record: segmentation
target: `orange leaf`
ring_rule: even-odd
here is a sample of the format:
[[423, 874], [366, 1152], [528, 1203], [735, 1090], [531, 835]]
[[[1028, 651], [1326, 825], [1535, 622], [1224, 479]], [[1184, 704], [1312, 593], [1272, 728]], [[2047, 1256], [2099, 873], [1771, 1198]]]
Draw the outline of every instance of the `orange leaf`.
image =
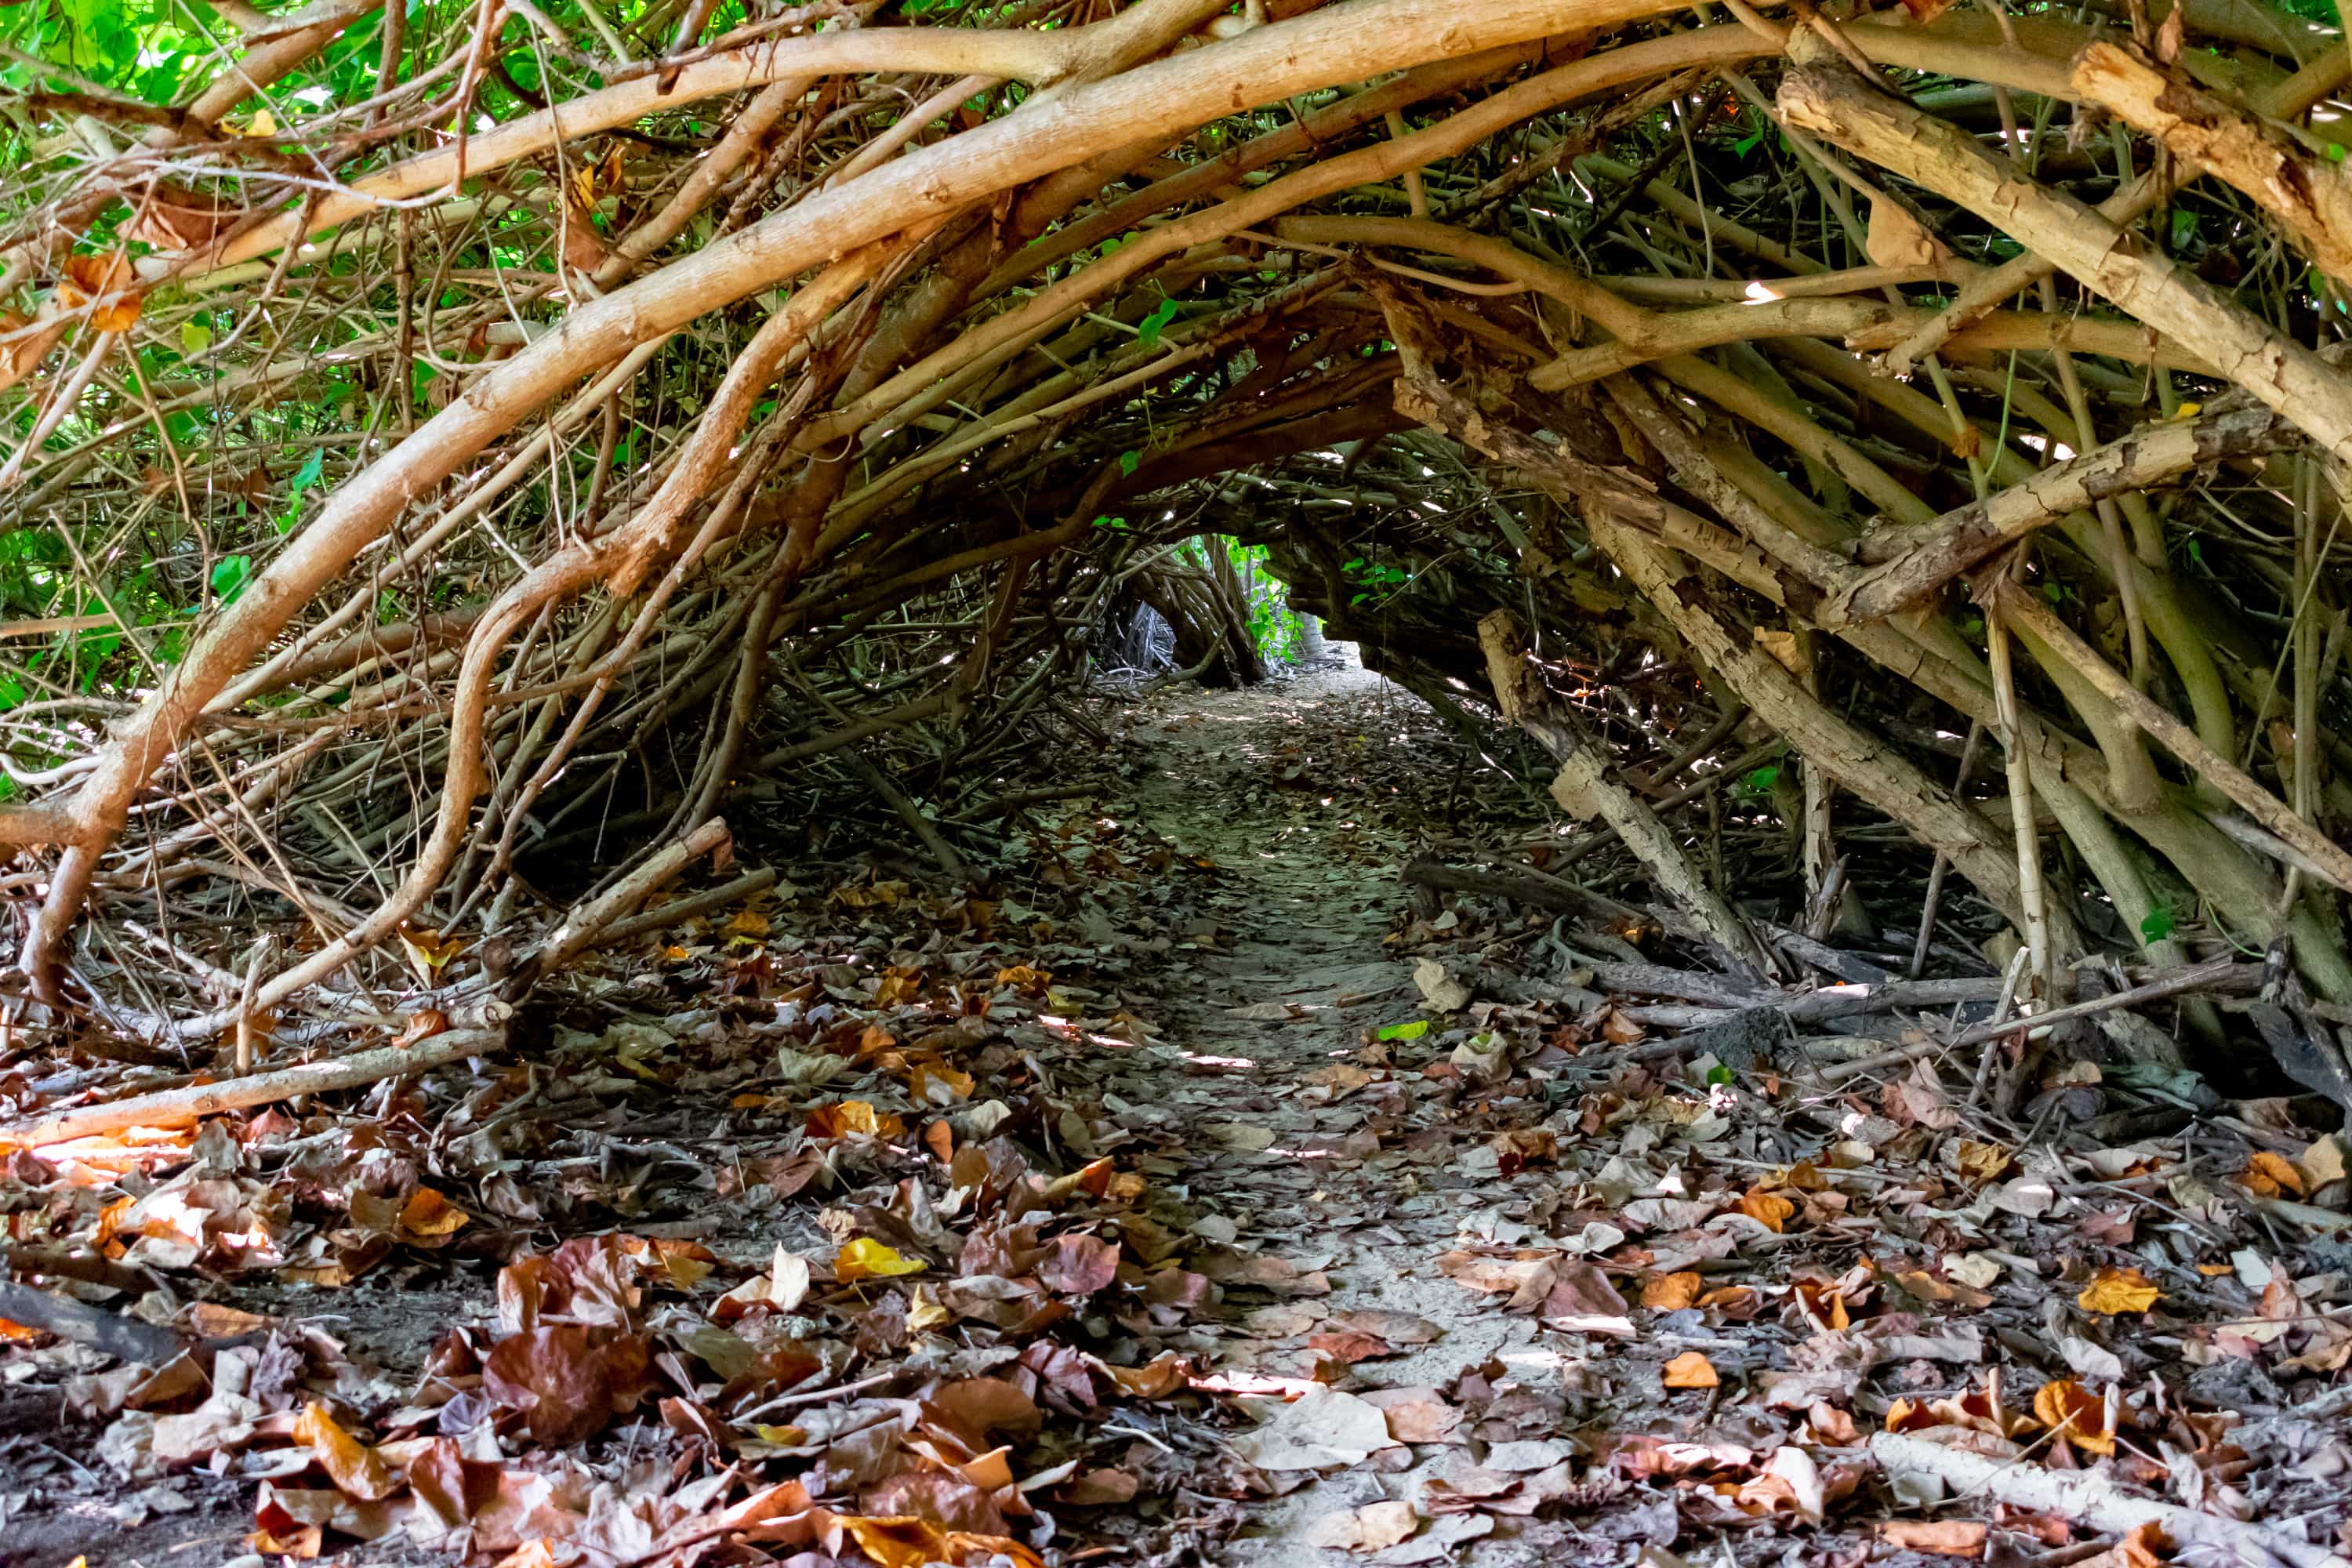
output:
[[398, 1047], [407, 1047], [448, 1030], [450, 1024], [446, 1015], [440, 1010], [427, 1008], [411, 1014], [402, 1033], [393, 1043]]
[[1787, 1221], [1796, 1213], [1796, 1204], [1786, 1198], [1755, 1187], [1742, 1195], [1738, 1205], [1740, 1212], [1756, 1220], [1775, 1234], [1782, 1233]]
[[2054, 1433], [2084, 1451], [2101, 1456], [2112, 1456], [2116, 1450], [2116, 1436], [2108, 1426], [2106, 1401], [2084, 1389], [2077, 1381], [2061, 1379], [2044, 1384], [2035, 1394], [2033, 1407], [2036, 1417]]
[[1685, 1271], [1653, 1276], [1644, 1282], [1639, 1304], [1647, 1309], [1668, 1311], [1686, 1309], [1696, 1304], [1703, 1289], [1703, 1278], [1695, 1272]]
[[1668, 1389], [1702, 1389], [1717, 1387], [1719, 1383], [1718, 1374], [1708, 1358], [1697, 1351], [1687, 1351], [1667, 1362], [1663, 1370], [1662, 1384]]
[[894, 1114], [880, 1112], [868, 1101], [849, 1100], [811, 1109], [806, 1125], [811, 1137], [835, 1138], [853, 1133], [866, 1136], [886, 1138], [897, 1136], [905, 1131], [903, 1120]]
[[2108, 1315], [2147, 1311], [2160, 1300], [2160, 1289], [2137, 1268], [2103, 1268], [2078, 1297], [2078, 1305], [2084, 1310]]
[[2250, 1191], [2263, 1197], [2303, 1196], [2305, 1190], [2301, 1173], [2291, 1162], [2273, 1151], [2258, 1150], [2251, 1155], [2247, 1170], [2237, 1179]]
[[378, 1501], [389, 1497], [396, 1486], [388, 1466], [377, 1453], [341, 1429], [323, 1405], [314, 1401], [308, 1404], [295, 1428], [295, 1441], [310, 1447], [315, 1458], [344, 1493], [363, 1501]]
[[71, 308], [100, 301], [90, 317], [91, 325], [99, 331], [117, 332], [128, 331], [139, 319], [142, 303], [135, 289], [137, 278], [127, 252], [118, 251], [103, 257], [82, 254], [68, 256], [65, 261], [66, 279], [59, 283], [59, 298]]
[[413, 1235], [436, 1237], [451, 1235], [470, 1222], [470, 1215], [450, 1204], [441, 1193], [428, 1187], [418, 1187], [402, 1209], [400, 1223], [403, 1230]]

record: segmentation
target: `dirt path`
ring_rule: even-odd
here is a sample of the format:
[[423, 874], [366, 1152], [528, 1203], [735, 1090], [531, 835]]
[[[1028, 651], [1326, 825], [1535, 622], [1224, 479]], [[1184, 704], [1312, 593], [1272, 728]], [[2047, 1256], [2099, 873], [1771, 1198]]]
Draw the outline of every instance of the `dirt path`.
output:
[[[1504, 1316], [1439, 1272], [1434, 1260], [1461, 1237], [1492, 1236], [1502, 1190], [1459, 1173], [1456, 1142], [1474, 1134], [1445, 1100], [1391, 1065], [1377, 1031], [1425, 1019], [1409, 961], [1394, 956], [1389, 938], [1403, 900], [1397, 774], [1421, 767], [1449, 769], [1422, 704], [1358, 668], [1341, 668], [1251, 691], [1183, 693], [1148, 709], [1139, 736], [1151, 764], [1135, 792], [1139, 820], [1188, 850], [1213, 855], [1227, 875], [1205, 903], [1220, 923], [1221, 951], [1170, 971], [1156, 1018], [1175, 1051], [1121, 1062], [1110, 1086], [1181, 1142], [1181, 1183], [1213, 1233], [1229, 1224], [1236, 1247], [1328, 1280], [1328, 1294], [1228, 1289], [1244, 1306], [1219, 1369], [1240, 1385], [1321, 1381], [1436, 1410], [1435, 1388], [1491, 1363], [1500, 1395], [1527, 1392], [1546, 1436], [1556, 1424], [1559, 1357], [1538, 1345], [1533, 1319]], [[1415, 1491], [1460, 1451], [1444, 1442], [1381, 1450], [1357, 1466], [1268, 1470], [1269, 1480], [1298, 1489], [1251, 1510], [1251, 1521], [1216, 1557], [1268, 1566], [1337, 1561], [1307, 1537], [1316, 1520]], [[1379, 1561], [1436, 1561], [1450, 1544], [1492, 1526], [1483, 1518], [1399, 1546]], [[1390, 1351], [1346, 1368], [1316, 1346], [1354, 1354], [1368, 1331]], [[1477, 1560], [1496, 1565], [1518, 1559], [1489, 1545]], [[1268, 1455], [1244, 1436], [1242, 1445], [1264, 1467]]]

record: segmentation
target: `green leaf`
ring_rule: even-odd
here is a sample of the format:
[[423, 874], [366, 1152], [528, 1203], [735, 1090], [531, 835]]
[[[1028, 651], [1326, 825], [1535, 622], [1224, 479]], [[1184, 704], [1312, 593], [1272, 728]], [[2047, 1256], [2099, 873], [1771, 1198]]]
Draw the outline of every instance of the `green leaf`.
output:
[[1376, 1039], [1383, 1041], [1417, 1039], [1427, 1034], [1431, 1026], [1428, 1019], [1417, 1019], [1412, 1021], [1383, 1026], [1376, 1032]]
[[1113, 518], [1106, 515], [1097, 517], [1094, 521], [1093, 526], [1116, 531], [1126, 531], [1129, 525], [1124, 518]]
[[180, 340], [184, 353], [191, 356], [201, 353], [209, 347], [214, 338], [209, 327], [193, 319], [183, 322], [180, 331]]
[[1754, 795], [1761, 795], [1769, 793], [1777, 784], [1780, 776], [1780, 768], [1776, 764], [1767, 764], [1754, 769], [1742, 779], [1740, 786], [1741, 792]]
[[1730, 1086], [1735, 1080], [1735, 1075], [1732, 1068], [1726, 1065], [1718, 1064], [1709, 1069], [1706, 1077], [1706, 1082], [1712, 1087]]
[[2158, 906], [2143, 918], [2140, 923], [2140, 934], [2145, 944], [2153, 944], [2171, 936], [2176, 929], [2176, 918], [2168, 908]]
[[2170, 224], [2171, 246], [2175, 251], [2184, 249], [2197, 233], [2199, 221], [2196, 214], [2176, 206], [2172, 211]]
[[292, 490], [298, 494], [318, 483], [322, 474], [324, 453], [323, 447], [314, 447], [291, 481]]
[[234, 603], [252, 575], [253, 561], [248, 554], [234, 554], [221, 559], [213, 567], [209, 580], [214, 594], [225, 604]]
[[1138, 343], [1147, 350], [1156, 347], [1166, 327], [1175, 320], [1181, 308], [1174, 299], [1163, 298], [1160, 303], [1138, 324]]
[[1140, 452], [1134, 450], [1129, 450], [1121, 453], [1117, 460], [1122, 476], [1130, 476], [1136, 472], [1140, 461]]

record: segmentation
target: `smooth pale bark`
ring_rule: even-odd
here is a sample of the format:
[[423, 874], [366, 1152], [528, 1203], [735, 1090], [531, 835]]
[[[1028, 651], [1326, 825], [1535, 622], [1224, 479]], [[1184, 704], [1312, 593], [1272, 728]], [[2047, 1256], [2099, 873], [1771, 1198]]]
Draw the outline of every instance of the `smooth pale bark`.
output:
[[2005, 578], [1995, 584], [1988, 605], [2022, 630], [2030, 630], [2147, 732], [2310, 862], [2311, 868], [2339, 888], [2352, 892], [2352, 856], [2228, 759], [2211, 751], [2192, 730], [2136, 688], [2030, 591]]
[[1785, 78], [1778, 94], [1779, 110], [1790, 124], [1968, 207], [2158, 332], [2168, 335], [2304, 429], [2329, 455], [2352, 462], [2352, 380], [2157, 251], [2144, 237], [2119, 228], [2090, 206], [2018, 174], [2014, 166], [1985, 151], [1974, 137], [1865, 81], [1805, 32], [1792, 38], [1792, 54], [1808, 57]]
[[300, 1065], [223, 1081], [194, 1085], [65, 1110], [27, 1122], [0, 1124], [0, 1148], [32, 1149], [141, 1126], [169, 1127], [190, 1124], [205, 1116], [262, 1105], [299, 1096], [362, 1086], [386, 1079], [446, 1066], [467, 1058], [499, 1054], [506, 1043], [505, 1030], [452, 1030], [409, 1047], [388, 1046], [333, 1060]]
[[2266, 408], [2240, 408], [2138, 430], [1921, 525], [1875, 531], [1857, 542], [1865, 560], [1880, 563], [1831, 597], [1816, 617], [1829, 627], [1880, 619], [1924, 597], [2009, 543], [2104, 499], [2162, 485], [2226, 458], [2275, 449], [2293, 442], [2279, 415]]

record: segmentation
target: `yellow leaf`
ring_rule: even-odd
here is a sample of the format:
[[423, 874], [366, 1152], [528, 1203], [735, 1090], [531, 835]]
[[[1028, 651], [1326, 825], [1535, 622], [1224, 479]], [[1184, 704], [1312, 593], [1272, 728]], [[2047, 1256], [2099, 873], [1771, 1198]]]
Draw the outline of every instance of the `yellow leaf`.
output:
[[919, 1259], [906, 1258], [886, 1245], [870, 1238], [861, 1237], [846, 1243], [836, 1257], [834, 1266], [836, 1279], [845, 1284], [869, 1277], [898, 1277], [920, 1272], [927, 1266]]
[[1958, 1145], [1956, 1163], [1959, 1173], [1972, 1184], [1980, 1184], [1995, 1180], [2007, 1171], [2011, 1162], [2009, 1152], [1999, 1145], [1962, 1139]]
[[426, 928], [414, 927], [404, 922], [397, 931], [399, 939], [422, 984], [427, 986], [436, 984], [438, 973], [463, 951], [463, 942]]
[[2084, 1310], [2109, 1315], [2147, 1311], [2160, 1300], [2160, 1289], [2136, 1268], [2102, 1268], [2078, 1297], [2078, 1305]]
[[253, 138], [269, 138], [277, 136], [278, 129], [273, 114], [267, 107], [257, 109], [243, 131], [242, 134]]
[[761, 938], [770, 934], [771, 923], [766, 916], [746, 908], [736, 914], [728, 923], [722, 933], [729, 937]]
[[2203, 405], [2200, 402], [2191, 401], [2185, 401], [2179, 405], [2172, 417], [2173, 421], [2183, 421], [2194, 418], [2203, 412]]
[[939, 1064], [926, 1064], [914, 1067], [909, 1080], [908, 1094], [917, 1103], [945, 1107], [969, 1100], [976, 1086], [972, 1075]]
[[1709, 1360], [1699, 1351], [1687, 1351], [1667, 1362], [1663, 1370], [1663, 1385], [1668, 1389], [1704, 1389], [1717, 1387], [1719, 1383], [1718, 1374]]

